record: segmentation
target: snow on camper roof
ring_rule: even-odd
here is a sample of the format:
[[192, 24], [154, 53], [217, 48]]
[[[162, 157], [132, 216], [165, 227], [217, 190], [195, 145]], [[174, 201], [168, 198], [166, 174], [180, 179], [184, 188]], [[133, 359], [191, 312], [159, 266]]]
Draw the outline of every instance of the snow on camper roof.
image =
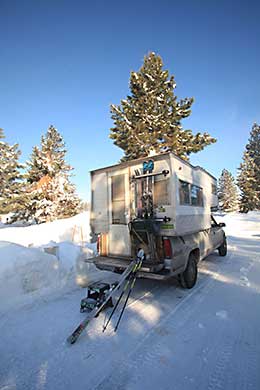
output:
[[97, 172], [108, 171], [115, 169], [119, 167], [127, 167], [144, 161], [148, 159], [149, 158], [154, 160], [158, 160], [162, 157], [167, 155], [171, 155], [183, 163], [191, 167], [196, 170], [200, 170], [206, 173], [207, 174], [216, 181], [218, 180], [210, 173], [206, 170], [200, 166], [194, 166], [190, 163], [188, 161], [184, 160], [172, 152], [165, 152], [156, 155], [143, 157], [138, 159], [130, 160], [125, 162], [119, 163], [105, 167], [95, 169], [90, 171], [91, 175]]

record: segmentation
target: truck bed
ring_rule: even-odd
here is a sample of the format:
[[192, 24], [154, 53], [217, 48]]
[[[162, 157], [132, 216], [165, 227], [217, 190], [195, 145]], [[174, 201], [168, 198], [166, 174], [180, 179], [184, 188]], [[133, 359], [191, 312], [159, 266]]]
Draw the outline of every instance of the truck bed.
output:
[[[117, 272], [123, 271], [129, 264], [133, 259], [129, 258], [128, 259], [124, 258], [118, 258], [103, 256], [99, 256], [93, 261], [97, 268], [104, 270], [112, 271]], [[160, 280], [164, 280], [168, 279], [173, 276], [168, 270], [162, 269], [163, 264], [152, 264], [145, 262], [143, 265], [137, 276], [139, 277]]]

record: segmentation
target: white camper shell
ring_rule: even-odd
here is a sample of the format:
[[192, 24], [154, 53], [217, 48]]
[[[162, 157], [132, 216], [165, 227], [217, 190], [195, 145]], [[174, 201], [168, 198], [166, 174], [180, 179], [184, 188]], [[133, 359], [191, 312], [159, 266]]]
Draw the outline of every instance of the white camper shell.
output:
[[216, 192], [217, 182], [213, 176], [200, 167], [194, 166], [171, 153], [165, 153], [151, 157], [139, 159], [92, 171], [91, 176], [92, 195], [91, 208], [91, 224], [93, 237], [98, 237], [99, 256], [93, 261], [99, 269], [105, 269], [121, 273], [137, 255], [141, 248], [144, 253], [144, 260], [137, 276], [162, 280], [177, 276], [182, 286], [186, 288], [192, 288], [196, 282], [197, 276], [197, 263], [218, 248], [220, 256], [225, 256], [227, 252], [227, 246], [225, 234], [222, 228], [224, 224], [218, 224], [212, 216], [210, 212], [218, 207], [218, 201]]
[[[142, 207], [146, 196], [150, 193], [148, 204], [152, 197], [152, 217], [161, 222], [158, 226], [157, 235], [162, 236], [180, 237], [211, 228], [212, 224], [210, 211], [218, 206], [217, 192], [217, 182], [215, 178], [201, 167], [192, 165], [188, 162], [181, 159], [172, 153], [165, 153], [155, 156], [131, 161], [91, 171], [91, 187], [92, 191], [91, 210], [91, 220], [92, 232], [97, 235], [102, 233], [102, 255], [128, 257], [132, 255], [129, 228], [128, 223], [138, 218], [144, 219], [151, 216], [144, 215]], [[148, 170], [144, 172], [144, 168], [148, 163]]]

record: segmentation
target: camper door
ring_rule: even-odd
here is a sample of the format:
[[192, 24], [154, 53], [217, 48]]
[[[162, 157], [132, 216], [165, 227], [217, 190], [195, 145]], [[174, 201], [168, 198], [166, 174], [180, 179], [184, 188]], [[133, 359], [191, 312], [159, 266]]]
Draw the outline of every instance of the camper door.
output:
[[116, 171], [110, 173], [109, 176], [109, 208], [109, 218], [108, 249], [109, 255], [124, 256], [130, 256], [131, 252], [129, 229], [128, 230], [129, 214], [129, 205], [130, 201], [129, 196], [129, 178], [128, 169], [123, 169], [125, 170]]

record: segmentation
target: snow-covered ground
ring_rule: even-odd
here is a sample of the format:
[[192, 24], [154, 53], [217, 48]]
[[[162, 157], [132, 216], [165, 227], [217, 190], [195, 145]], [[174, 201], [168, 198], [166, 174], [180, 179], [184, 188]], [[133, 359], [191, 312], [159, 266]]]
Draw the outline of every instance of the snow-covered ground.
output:
[[38, 298], [71, 290], [95, 280], [100, 277], [100, 273], [93, 264], [84, 262], [85, 257], [95, 257], [95, 245], [88, 242], [90, 240], [89, 217], [89, 213], [85, 212], [74, 217], [43, 224], [23, 227], [1, 224], [0, 233], [0, 313], [5, 311], [9, 308], [16, 307], [32, 302]]
[[[227, 222], [226, 230], [228, 237], [228, 255], [220, 258], [216, 252], [201, 263], [197, 285], [190, 291], [181, 289], [176, 281], [166, 283], [148, 280], [138, 280], [117, 333], [113, 332], [112, 325], [102, 334], [102, 326], [105, 316], [105, 312], [92, 322], [76, 344], [71, 346], [66, 343], [66, 338], [85, 315], [79, 312], [79, 304], [85, 290], [80, 289], [71, 289], [59, 294], [40, 296], [23, 306], [5, 311], [0, 318], [0, 390], [27, 389], [75, 389], [80, 390], [95, 389], [104, 390], [125, 389], [129, 390], [142, 389], [205, 389], [209, 390], [222, 389], [245, 389], [256, 390], [260, 388], [260, 214], [254, 212], [246, 214], [235, 214], [223, 216], [216, 216], [216, 220]], [[10, 235], [7, 241], [12, 241]]]

